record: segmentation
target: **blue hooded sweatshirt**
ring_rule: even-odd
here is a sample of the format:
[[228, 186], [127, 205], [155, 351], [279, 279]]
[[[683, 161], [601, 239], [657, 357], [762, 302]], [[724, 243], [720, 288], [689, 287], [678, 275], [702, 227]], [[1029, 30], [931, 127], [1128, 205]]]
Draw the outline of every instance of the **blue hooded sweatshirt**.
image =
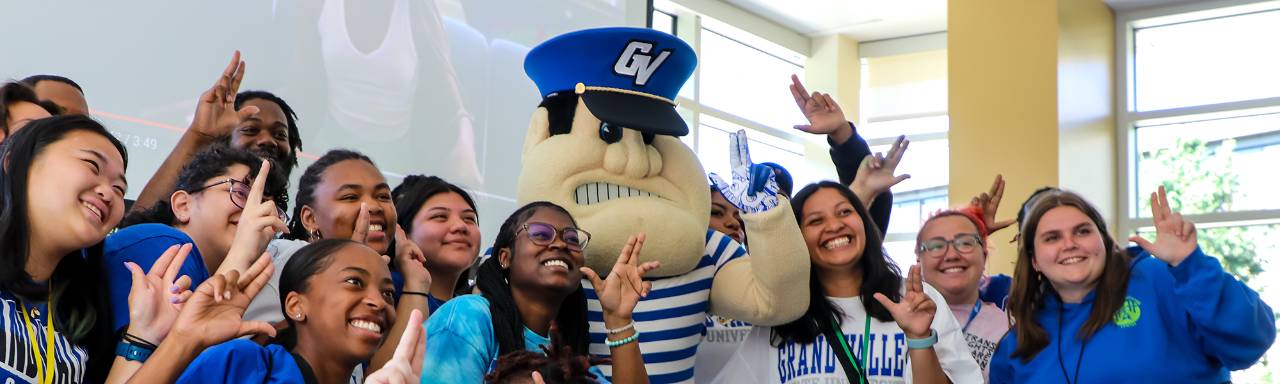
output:
[[1027, 362], [1011, 356], [1017, 344], [1016, 333], [1011, 330], [996, 349], [990, 367], [990, 383], [1048, 383], [1177, 382], [1220, 383], [1230, 380], [1229, 370], [1244, 369], [1257, 362], [1272, 344], [1276, 335], [1274, 312], [1259, 297], [1257, 293], [1224, 271], [1217, 259], [1207, 256], [1198, 248], [1175, 268], [1133, 246], [1129, 254], [1140, 254], [1134, 261], [1124, 304], [1110, 322], [1084, 343], [1075, 335], [1089, 316], [1096, 292], [1090, 292], [1080, 304], [1061, 303], [1055, 294], [1045, 295], [1045, 305], [1036, 315], [1036, 322], [1046, 330], [1049, 340], [1047, 346]]

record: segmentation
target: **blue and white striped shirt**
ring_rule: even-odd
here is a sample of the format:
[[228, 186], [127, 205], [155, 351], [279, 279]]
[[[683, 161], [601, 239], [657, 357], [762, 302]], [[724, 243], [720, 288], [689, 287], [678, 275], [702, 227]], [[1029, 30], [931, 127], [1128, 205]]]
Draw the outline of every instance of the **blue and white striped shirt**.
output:
[[[746, 255], [745, 249], [729, 237], [713, 230], [707, 231], [705, 252], [692, 272], [681, 275], [647, 280], [653, 282], [650, 294], [639, 302], [633, 313], [636, 329], [640, 334], [639, 345], [651, 383], [676, 383], [693, 382], [696, 352], [706, 326], [704, 320], [709, 309], [712, 284], [715, 274], [730, 261]], [[590, 282], [584, 279], [583, 284], [588, 301], [588, 316], [591, 340], [590, 353], [607, 357], [611, 352], [605, 344], [606, 334], [601, 307]], [[611, 366], [601, 366], [603, 372], [611, 377]]]

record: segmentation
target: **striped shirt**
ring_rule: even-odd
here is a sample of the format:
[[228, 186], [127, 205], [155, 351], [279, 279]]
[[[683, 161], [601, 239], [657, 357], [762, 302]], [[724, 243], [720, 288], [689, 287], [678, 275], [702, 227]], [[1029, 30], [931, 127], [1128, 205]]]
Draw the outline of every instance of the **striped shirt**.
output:
[[[35, 383], [37, 378], [37, 359], [45, 359], [47, 355], [46, 330], [45, 326], [50, 316], [46, 302], [29, 302], [23, 303], [33, 317], [31, 327], [35, 334], [30, 334], [21, 314], [22, 308], [16, 296], [7, 291], [0, 290], [0, 328], [4, 331], [3, 344], [0, 348], [0, 383]], [[47, 372], [53, 372], [53, 383], [76, 383], [83, 382], [88, 358], [87, 353], [83, 348], [72, 343], [55, 328], [54, 346], [54, 369]], [[34, 341], [38, 350], [38, 358], [33, 352], [32, 345]]]
[[[650, 294], [639, 302], [633, 312], [636, 329], [640, 334], [639, 345], [651, 383], [671, 383], [692, 382], [694, 377], [695, 355], [706, 326], [704, 322], [709, 309], [712, 284], [715, 275], [727, 262], [747, 255], [743, 247], [728, 237], [713, 230], [708, 230], [705, 250], [698, 264], [691, 272], [681, 275], [647, 280], [653, 282]], [[601, 306], [589, 281], [584, 280], [583, 284], [588, 301], [588, 314], [591, 342], [589, 351], [594, 355], [608, 356], [611, 350], [605, 345], [606, 333]], [[611, 366], [601, 366], [603, 372], [611, 377]]]

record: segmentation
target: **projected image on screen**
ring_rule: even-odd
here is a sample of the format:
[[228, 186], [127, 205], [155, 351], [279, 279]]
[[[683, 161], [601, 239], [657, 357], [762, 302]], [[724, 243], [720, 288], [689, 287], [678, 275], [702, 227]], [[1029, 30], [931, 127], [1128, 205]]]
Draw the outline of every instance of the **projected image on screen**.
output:
[[319, 155], [332, 148], [352, 148], [372, 157], [394, 187], [407, 174], [437, 175], [472, 190], [479, 203], [487, 243], [502, 218], [512, 210], [522, 144], [530, 115], [541, 98], [523, 72], [523, 59], [529, 48], [548, 38], [576, 29], [625, 25], [629, 15], [644, 14], [646, 1], [606, 0], [302, 0], [191, 2], [102, 2], [79, 0], [67, 2], [19, 2], [7, 5], [0, 19], [0, 34], [32, 37], [12, 40], [0, 47], [0, 76], [17, 79], [41, 72], [68, 76], [83, 86], [93, 114], [130, 147], [130, 197], [134, 197], [190, 124], [198, 96], [214, 82], [234, 50], [240, 50], [248, 68], [241, 90], [266, 90], [282, 97], [297, 113], [303, 148], [294, 180]]

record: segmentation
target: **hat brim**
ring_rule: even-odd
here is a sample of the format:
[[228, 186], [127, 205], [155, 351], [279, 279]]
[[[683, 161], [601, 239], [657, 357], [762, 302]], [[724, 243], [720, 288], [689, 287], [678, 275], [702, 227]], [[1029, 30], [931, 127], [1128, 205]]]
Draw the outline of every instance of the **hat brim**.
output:
[[687, 135], [689, 131], [687, 124], [679, 115], [673, 105], [664, 101], [653, 98], [617, 92], [588, 90], [582, 93], [581, 97], [592, 114], [604, 121], [647, 133], [677, 137]]

